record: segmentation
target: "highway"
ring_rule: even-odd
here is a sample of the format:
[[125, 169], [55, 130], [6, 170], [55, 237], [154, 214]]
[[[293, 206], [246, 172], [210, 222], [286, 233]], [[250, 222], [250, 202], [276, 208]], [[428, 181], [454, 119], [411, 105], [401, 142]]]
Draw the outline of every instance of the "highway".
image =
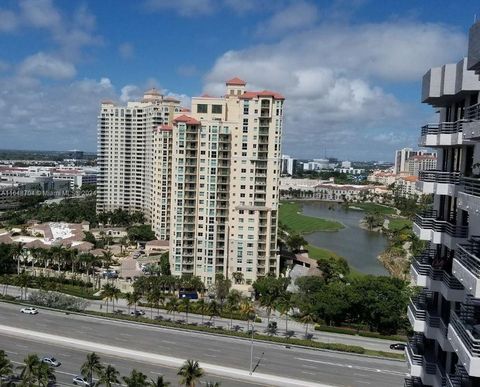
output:
[[[314, 331], [310, 326], [310, 332], [316, 340], [328, 343], [335, 343], [360, 346], [367, 349], [398, 353], [398, 352], [389, 348], [391, 341], [373, 338], [325, 332]], [[289, 320], [288, 324], [289, 330], [294, 330], [296, 338], [302, 338], [305, 331], [305, 326], [295, 321]], [[88, 310], [106, 312], [106, 307], [105, 302], [89, 300]], [[283, 335], [285, 331], [285, 323], [284, 318], [272, 313], [271, 321], [277, 321], [279, 335]], [[230, 319], [215, 317], [215, 325], [226, 328], [230, 326]], [[115, 309], [123, 310], [125, 314], [128, 314], [129, 310], [124, 299], [120, 299], [115, 304]], [[267, 324], [267, 319], [262, 315], [262, 323], [255, 323], [255, 329], [262, 333], [266, 330]], [[13, 286], [8, 286], [8, 294], [16, 297], [20, 297], [20, 288]], [[189, 322], [194, 322], [201, 324], [202, 320], [201, 316], [189, 313]], [[247, 321], [233, 320], [233, 325], [239, 325], [245, 332], [247, 329]], [[173, 315], [161, 309], [159, 314], [164, 318], [173, 318]], [[175, 319], [185, 319], [185, 312], [175, 314]], [[137, 309], [143, 309], [147, 314], [143, 317], [150, 318], [150, 309], [140, 307]], [[153, 316], [157, 315], [157, 311], [154, 309]], [[205, 316], [205, 321], [208, 321], [209, 317]]]
[[254, 348], [255, 377], [247, 377], [250, 361], [250, 343], [245, 340], [136, 324], [127, 322], [103, 320], [95, 317], [72, 315], [40, 309], [40, 314], [33, 316], [20, 314], [18, 305], [0, 303], [0, 348], [10, 351], [13, 359], [18, 362], [28, 353], [37, 352], [41, 355], [50, 354], [62, 361], [61, 371], [68, 374], [60, 374], [61, 381], [71, 382], [71, 374], [77, 373], [86, 353], [94, 350], [100, 353], [104, 361], [115, 365], [123, 375], [128, 374], [132, 368], [137, 368], [150, 375], [155, 372], [165, 374], [170, 381], [177, 381], [175, 374], [179, 364], [187, 358], [198, 360], [209, 376], [204, 380], [218, 380], [225, 386], [279, 385], [378, 386], [402, 385], [407, 369], [403, 362], [332, 352], [293, 348], [288, 349], [281, 345], [256, 342]]

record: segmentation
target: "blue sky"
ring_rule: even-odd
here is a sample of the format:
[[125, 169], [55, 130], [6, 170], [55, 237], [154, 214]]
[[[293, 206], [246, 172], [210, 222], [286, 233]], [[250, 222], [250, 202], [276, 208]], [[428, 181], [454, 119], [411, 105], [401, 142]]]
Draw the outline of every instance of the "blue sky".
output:
[[76, 148], [91, 151], [96, 149], [96, 117], [100, 99], [112, 98], [120, 102], [137, 98], [146, 87], [155, 86], [189, 104], [190, 97], [206, 92], [222, 95], [225, 79], [240, 75], [251, 89], [272, 89], [285, 94], [287, 102], [283, 152], [301, 158], [322, 157], [326, 148], [328, 155], [352, 160], [393, 159], [393, 150], [405, 146], [415, 146], [421, 125], [435, 119], [432, 108], [420, 104], [420, 78], [430, 67], [457, 61], [465, 54], [468, 30], [480, 8], [476, 2], [371, 0], [310, 1], [306, 0], [175, 0], [102, 1], [2, 0], [0, 7], [0, 148], [60, 150]]

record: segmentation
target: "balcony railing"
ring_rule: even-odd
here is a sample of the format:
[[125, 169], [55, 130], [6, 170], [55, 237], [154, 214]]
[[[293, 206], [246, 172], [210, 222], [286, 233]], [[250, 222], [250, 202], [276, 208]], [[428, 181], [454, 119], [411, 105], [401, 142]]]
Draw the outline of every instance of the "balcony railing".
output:
[[425, 182], [429, 182], [449, 184], [460, 184], [460, 172], [447, 172], [435, 170], [424, 170], [419, 172], [419, 180]]
[[470, 106], [465, 109], [465, 119], [472, 121], [475, 121], [480, 120], [480, 103], [477, 103], [477, 104]]
[[457, 245], [457, 249], [455, 253], [455, 258], [473, 274], [476, 278], [480, 279], [480, 237], [476, 236], [477, 237], [471, 237], [469, 241]]
[[456, 312], [452, 312], [451, 318], [450, 322], [461, 339], [471, 356], [476, 357], [480, 357], [480, 338], [476, 338], [472, 335], [471, 328], [466, 325], [458, 316]]
[[457, 225], [449, 221], [437, 218], [437, 211], [431, 210], [415, 215], [414, 222], [418, 227], [425, 229], [430, 229], [436, 232], [442, 232], [446, 233], [451, 236], [457, 238], [466, 238], [468, 235], [468, 226]]
[[414, 341], [410, 340], [408, 344], [407, 345], [407, 351], [413, 365], [423, 366], [424, 362], [424, 356], [418, 353], [419, 352], [416, 345]]
[[419, 256], [414, 257], [412, 265], [419, 275], [427, 276], [433, 280], [443, 282], [448, 288], [462, 290], [463, 286], [459, 280], [452, 275], [439, 267], [435, 267], [435, 258], [437, 258], [436, 250], [427, 250]]
[[476, 196], [480, 196], [480, 178], [464, 177], [461, 180], [461, 182], [463, 187], [463, 191], [467, 194]]
[[439, 124], [429, 124], [422, 126], [421, 135], [423, 136], [428, 135], [449, 134], [453, 134], [462, 132], [463, 128], [463, 124], [469, 120], [462, 119], [454, 122], [443, 122]]

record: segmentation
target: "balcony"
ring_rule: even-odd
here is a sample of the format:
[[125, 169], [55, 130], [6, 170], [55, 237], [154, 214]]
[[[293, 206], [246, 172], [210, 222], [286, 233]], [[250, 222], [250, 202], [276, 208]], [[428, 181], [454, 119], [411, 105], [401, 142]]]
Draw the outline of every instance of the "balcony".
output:
[[457, 314], [456, 312], [453, 312], [451, 318], [448, 330], [448, 338], [450, 341], [454, 350], [459, 358], [459, 363], [461, 363], [470, 376], [480, 377], [480, 337], [478, 329], [478, 325], [473, 325], [465, 323]]
[[411, 275], [412, 281], [418, 286], [424, 287], [431, 291], [439, 292], [449, 301], [463, 301], [464, 295], [464, 289], [461, 282], [451, 274], [444, 269], [445, 264], [445, 260], [435, 255], [435, 251], [431, 250], [428, 250], [419, 256], [414, 257], [411, 268]]
[[417, 183], [417, 188], [425, 194], [447, 195], [451, 196], [455, 196], [458, 187], [460, 183], [460, 176], [459, 172], [448, 172], [433, 170], [425, 170], [419, 172], [419, 180]]
[[443, 122], [439, 124], [429, 124], [422, 126], [421, 135], [419, 142], [420, 146], [434, 147], [439, 146], [444, 146], [461, 145], [463, 142], [463, 130], [464, 126], [467, 122], [467, 120], [459, 120], [455, 122]]
[[450, 249], [454, 249], [457, 243], [464, 242], [468, 235], [468, 226], [457, 225], [449, 221], [444, 220], [437, 217], [437, 211], [430, 210], [416, 215], [414, 219], [413, 230], [415, 234], [419, 239], [429, 241], [435, 244], [443, 244]]
[[444, 370], [439, 367], [434, 354], [429, 351], [425, 351], [421, 342], [418, 342], [418, 339], [411, 339], [407, 345], [406, 351], [407, 364], [409, 368], [411, 377], [420, 378], [425, 385], [440, 386], [444, 386], [446, 382], [446, 375]]
[[461, 187], [458, 193], [458, 207], [463, 210], [467, 211], [471, 217], [472, 215], [479, 216], [480, 214], [480, 178], [466, 177], [461, 179]]
[[472, 237], [468, 242], [457, 245], [452, 267], [452, 273], [463, 285], [467, 293], [470, 294], [476, 298], [480, 298], [480, 237]]
[[469, 122], [465, 124], [463, 134], [464, 140], [468, 141], [469, 140], [480, 140], [480, 103], [477, 104], [470, 106], [465, 109], [465, 117]]

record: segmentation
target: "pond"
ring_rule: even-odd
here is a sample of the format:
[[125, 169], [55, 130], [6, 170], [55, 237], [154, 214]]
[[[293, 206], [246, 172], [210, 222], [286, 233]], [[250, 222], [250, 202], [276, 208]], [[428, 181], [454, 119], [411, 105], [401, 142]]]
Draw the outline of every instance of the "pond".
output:
[[378, 275], [388, 275], [388, 272], [376, 257], [387, 248], [387, 239], [383, 234], [366, 230], [359, 226], [359, 222], [365, 216], [365, 212], [345, 208], [338, 204], [329, 202], [322, 202], [318, 201], [312, 202], [302, 202], [304, 214], [310, 216], [331, 219], [341, 222], [346, 228], [336, 232], [316, 232], [306, 235], [305, 239], [312, 245], [328, 249], [344, 257], [353, 268], [363, 273]]

